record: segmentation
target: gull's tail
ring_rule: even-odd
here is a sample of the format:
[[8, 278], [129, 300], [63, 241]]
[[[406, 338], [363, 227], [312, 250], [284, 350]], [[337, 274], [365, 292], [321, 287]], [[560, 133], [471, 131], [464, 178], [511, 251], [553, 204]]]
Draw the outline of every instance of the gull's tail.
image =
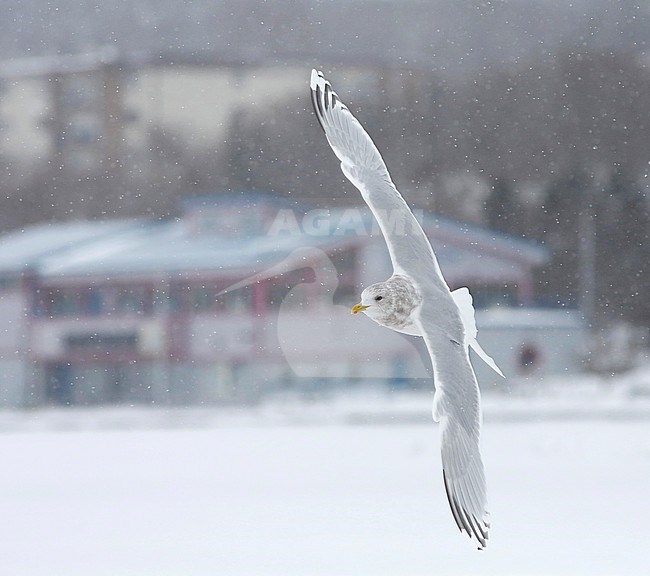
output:
[[490, 366], [496, 373], [505, 378], [504, 374], [498, 367], [495, 362], [482, 348], [477, 340], [477, 329], [475, 319], [475, 313], [473, 305], [473, 300], [468, 288], [464, 287], [453, 291], [451, 294], [460, 312], [461, 319], [465, 330], [466, 342], [488, 366]]

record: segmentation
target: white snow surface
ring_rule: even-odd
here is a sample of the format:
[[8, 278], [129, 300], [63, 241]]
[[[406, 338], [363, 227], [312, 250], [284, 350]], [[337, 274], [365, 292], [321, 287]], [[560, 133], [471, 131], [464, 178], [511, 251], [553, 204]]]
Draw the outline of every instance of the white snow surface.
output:
[[617, 385], [586, 380], [562, 391], [552, 385], [515, 395], [486, 394], [482, 440], [492, 524], [488, 549], [479, 552], [456, 528], [446, 502], [441, 475], [437, 426], [430, 420], [431, 393], [361, 392], [309, 400], [289, 396], [252, 407], [185, 409], [136, 408], [49, 410], [0, 413], [0, 451], [3, 471], [0, 477], [0, 573], [15, 576], [50, 576], [357, 575], [647, 575], [650, 557], [647, 541], [650, 504], [650, 380], [647, 371]]

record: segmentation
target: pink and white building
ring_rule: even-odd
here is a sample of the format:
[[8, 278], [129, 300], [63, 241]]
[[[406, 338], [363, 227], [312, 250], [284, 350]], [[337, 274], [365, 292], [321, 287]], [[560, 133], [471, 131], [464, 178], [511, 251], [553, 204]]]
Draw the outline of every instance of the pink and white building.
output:
[[[391, 269], [384, 243], [368, 212], [362, 209], [315, 210], [265, 193], [225, 193], [186, 199], [181, 218], [166, 221], [143, 219], [39, 225], [0, 237], [0, 406], [126, 402], [183, 404], [251, 399], [282, 386], [364, 379], [403, 379], [426, 377], [426, 369], [412, 339], [385, 330], [349, 313], [363, 286], [387, 278]], [[451, 287], [470, 285], [478, 308], [498, 304], [502, 306], [532, 305], [535, 301], [533, 272], [547, 258], [544, 250], [534, 244], [470, 225], [423, 214], [421, 220], [439, 257], [440, 264]]]

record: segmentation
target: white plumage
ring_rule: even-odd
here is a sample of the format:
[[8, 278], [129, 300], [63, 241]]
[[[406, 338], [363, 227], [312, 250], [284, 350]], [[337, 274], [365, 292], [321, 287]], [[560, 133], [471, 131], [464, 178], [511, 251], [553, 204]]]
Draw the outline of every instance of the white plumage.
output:
[[471, 296], [466, 288], [451, 292], [442, 274], [431, 245], [407, 204], [394, 185], [381, 155], [366, 131], [343, 103], [320, 72], [313, 70], [311, 76], [311, 91], [314, 110], [332, 149], [340, 161], [343, 173], [357, 187], [376, 218], [387, 244], [395, 274], [387, 281], [368, 287], [363, 293], [361, 302], [352, 311], [362, 311], [377, 322], [394, 330], [423, 336], [432, 360], [436, 390], [434, 397], [433, 414], [441, 429], [441, 449], [444, 484], [453, 516], [460, 530], [475, 538], [481, 548], [486, 546], [488, 535], [486, 487], [483, 464], [479, 449], [481, 418], [479, 388], [469, 359], [468, 346], [472, 347], [492, 368], [502, 375], [495, 363], [478, 345]]

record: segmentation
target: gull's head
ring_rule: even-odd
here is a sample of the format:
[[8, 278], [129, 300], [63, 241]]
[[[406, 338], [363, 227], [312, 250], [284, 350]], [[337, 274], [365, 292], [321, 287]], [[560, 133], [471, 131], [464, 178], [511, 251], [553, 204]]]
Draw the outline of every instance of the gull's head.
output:
[[361, 302], [352, 308], [352, 313], [362, 312], [379, 324], [400, 331], [408, 333], [416, 333], [405, 330], [413, 323], [412, 313], [421, 302], [421, 298], [414, 284], [408, 279], [399, 275], [393, 275], [389, 280], [368, 286], [362, 293]]
[[388, 312], [392, 309], [391, 300], [391, 292], [384, 281], [367, 287], [361, 294], [361, 302], [352, 307], [352, 313], [355, 314], [362, 312], [377, 322], [382, 323], [381, 320], [386, 317]]

